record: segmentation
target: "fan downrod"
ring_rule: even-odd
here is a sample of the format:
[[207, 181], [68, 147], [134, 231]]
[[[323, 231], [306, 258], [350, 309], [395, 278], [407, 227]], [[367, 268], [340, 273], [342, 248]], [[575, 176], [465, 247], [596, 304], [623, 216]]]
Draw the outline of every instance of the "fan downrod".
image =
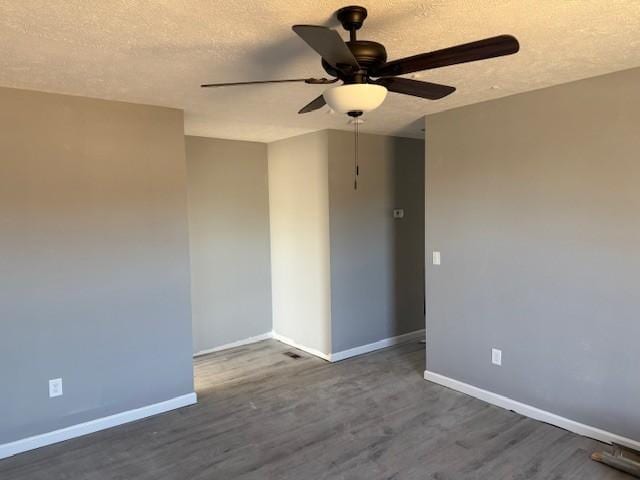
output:
[[322, 66], [328, 74], [338, 78], [347, 84], [354, 83], [368, 83], [368, 71], [385, 63], [387, 59], [386, 51], [383, 45], [374, 41], [358, 40], [355, 33], [363, 26], [364, 21], [367, 17], [367, 9], [361, 6], [352, 5], [341, 8], [336, 13], [337, 18], [340, 22], [345, 30], [349, 31], [350, 35], [350, 40], [345, 42], [359, 64], [362, 68], [358, 71], [346, 73], [338, 70], [322, 59]]
[[352, 5], [344, 7], [338, 10], [336, 14], [344, 29], [350, 32], [350, 41], [356, 41], [356, 31], [361, 28], [367, 16], [367, 11], [364, 7]]

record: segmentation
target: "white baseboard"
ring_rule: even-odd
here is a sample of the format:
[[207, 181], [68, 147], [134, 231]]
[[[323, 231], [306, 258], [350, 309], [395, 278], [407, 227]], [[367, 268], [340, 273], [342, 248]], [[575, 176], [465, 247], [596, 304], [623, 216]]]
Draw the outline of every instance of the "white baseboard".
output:
[[425, 330], [421, 329], [416, 331], [401, 335], [380, 340], [376, 342], [335, 353], [327, 354], [315, 349], [301, 344], [290, 338], [273, 331], [234, 342], [210, 349], [200, 351], [194, 354], [194, 358], [200, 356], [254, 343], [272, 338], [297, 349], [331, 362], [335, 362], [391, 346], [418, 340], [423, 339], [425, 335]]
[[425, 338], [425, 330], [421, 329], [416, 331], [401, 335], [380, 340], [376, 342], [342, 351], [330, 354], [330, 361], [335, 362], [374, 351], [380, 349], [396, 345], [413, 341], [417, 341]]
[[67, 440], [141, 419], [197, 403], [196, 393], [189, 393], [169, 400], [93, 420], [61, 429], [0, 445], [0, 459], [9, 457], [20, 453]]
[[587, 425], [517, 401], [484, 389], [426, 370], [424, 374], [424, 379], [433, 382], [477, 398], [491, 404], [513, 411], [530, 418], [554, 425], [577, 434], [607, 443], [615, 443], [635, 449], [640, 451], [640, 441], [633, 440], [592, 426]]
[[301, 350], [325, 360], [330, 361], [330, 357], [329, 355], [312, 348], [304, 346], [289, 338], [281, 335], [273, 331], [273, 338], [279, 341], [297, 349]]
[[199, 351], [192, 356], [196, 357], [225, 350], [258, 342], [269, 339], [274, 339], [300, 350], [304, 351], [312, 355], [316, 356], [325, 360], [329, 360], [329, 355], [321, 352], [318, 350], [300, 344], [290, 338], [272, 331], [263, 334], [251, 337], [210, 349]]
[[272, 331], [260, 335], [254, 336], [220, 346], [214, 348], [202, 350], [195, 353], [193, 356], [196, 357], [212, 353], [229, 349], [254, 343], [275, 337]]

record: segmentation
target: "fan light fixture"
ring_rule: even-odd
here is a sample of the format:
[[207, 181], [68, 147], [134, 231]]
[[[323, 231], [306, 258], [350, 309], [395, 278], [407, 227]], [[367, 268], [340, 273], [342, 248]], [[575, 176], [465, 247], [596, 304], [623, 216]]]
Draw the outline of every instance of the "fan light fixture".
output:
[[339, 113], [360, 112], [365, 113], [373, 110], [379, 107], [385, 99], [387, 94], [387, 90], [384, 86], [372, 84], [358, 84], [347, 84], [327, 89], [323, 94], [324, 99], [331, 109]]

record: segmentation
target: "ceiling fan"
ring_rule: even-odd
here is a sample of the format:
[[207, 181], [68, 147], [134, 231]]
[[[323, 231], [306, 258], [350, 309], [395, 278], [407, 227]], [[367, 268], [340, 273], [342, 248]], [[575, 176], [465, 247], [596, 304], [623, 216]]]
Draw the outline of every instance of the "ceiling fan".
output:
[[301, 114], [314, 111], [328, 104], [335, 111], [357, 117], [380, 106], [384, 100], [388, 91], [434, 100], [440, 99], [455, 92], [455, 87], [400, 77], [405, 74], [513, 54], [519, 51], [519, 44], [516, 38], [510, 35], [502, 35], [439, 50], [415, 55], [387, 62], [386, 48], [378, 42], [356, 39], [356, 33], [362, 26], [368, 11], [362, 6], [348, 6], [337, 10], [337, 18], [349, 33], [350, 40], [345, 42], [337, 31], [323, 26], [305, 25], [293, 25], [292, 30], [321, 56], [323, 69], [333, 78], [305, 78], [209, 84], [200, 85], [204, 88], [272, 83], [301, 82], [309, 84], [332, 84], [342, 80], [343, 85], [331, 87], [297, 112]]

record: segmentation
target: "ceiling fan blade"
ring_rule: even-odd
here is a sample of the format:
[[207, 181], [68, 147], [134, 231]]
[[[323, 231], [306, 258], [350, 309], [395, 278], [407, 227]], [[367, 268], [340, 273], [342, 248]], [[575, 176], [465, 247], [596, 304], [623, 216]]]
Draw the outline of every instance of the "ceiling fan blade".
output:
[[240, 82], [222, 83], [206, 84], [202, 84], [201, 87], [206, 88], [214, 87], [237, 86], [259, 84], [281, 83], [300, 82], [304, 82], [308, 84], [327, 84], [334, 83], [339, 79], [313, 78], [302, 78], [300, 79], [283, 79], [277, 80], [255, 81]]
[[322, 94], [303, 107], [298, 113], [301, 114], [308, 113], [318, 109], [324, 106], [326, 103], [324, 98]]
[[351, 71], [360, 69], [359, 64], [349, 48], [336, 30], [333, 30], [322, 26], [304, 25], [295, 25], [291, 28], [298, 35], [328, 63], [339, 70], [344, 70]]
[[438, 68], [446, 66], [513, 54], [519, 52], [519, 41], [511, 35], [502, 35], [465, 44], [395, 60], [382, 65], [373, 72], [373, 76], [390, 76], [401, 75], [424, 70]]
[[376, 80], [374, 83], [386, 87], [389, 91], [404, 94], [420, 97], [432, 100], [440, 99], [453, 93], [456, 89], [454, 87], [422, 81], [418, 81], [405, 78], [395, 77], [384, 77]]

